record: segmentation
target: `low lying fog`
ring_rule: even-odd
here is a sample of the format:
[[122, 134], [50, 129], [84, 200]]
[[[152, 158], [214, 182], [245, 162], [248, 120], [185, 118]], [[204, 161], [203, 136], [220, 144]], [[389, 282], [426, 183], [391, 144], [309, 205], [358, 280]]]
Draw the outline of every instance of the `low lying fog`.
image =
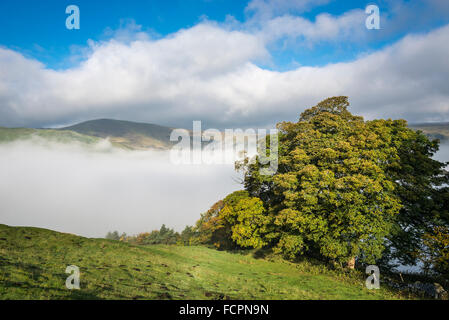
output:
[[[89, 149], [80, 145], [49, 143], [42, 140], [31, 140], [0, 145], [0, 223], [10, 225], [40, 227], [92, 237], [102, 237], [109, 231], [116, 230], [130, 234], [158, 229], [163, 223], [180, 231], [187, 225], [191, 225], [215, 202], [231, 192], [243, 188], [237, 181], [242, 177], [234, 171], [233, 165], [172, 165], [167, 151], [125, 151], [113, 148], [107, 143], [101, 144]], [[449, 161], [449, 144], [444, 144], [436, 157], [439, 161]]]
[[449, 160], [449, 142], [444, 143], [446, 144], [441, 144], [440, 147], [440, 149], [434, 158], [442, 162], [448, 162]]
[[174, 165], [170, 163], [168, 152], [158, 151], [125, 151], [114, 148], [107, 144], [99, 145], [89, 149], [79, 145], [68, 145], [44, 142], [40, 140], [0, 144], [0, 223], [9, 225], [41, 227], [91, 237], [103, 237], [108, 231], [117, 230], [131, 234], [157, 229], [163, 224], [180, 231], [187, 225], [192, 225], [211, 205], [231, 192], [243, 188], [236, 181], [240, 179], [240, 175], [234, 171], [233, 165]]

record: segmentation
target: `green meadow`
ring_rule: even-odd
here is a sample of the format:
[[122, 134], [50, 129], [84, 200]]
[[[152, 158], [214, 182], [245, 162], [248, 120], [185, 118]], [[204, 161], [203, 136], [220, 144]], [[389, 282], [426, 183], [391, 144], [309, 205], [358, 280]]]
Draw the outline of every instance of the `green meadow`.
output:
[[[407, 299], [412, 297], [391, 290], [384, 286], [379, 290], [368, 290], [365, 286], [365, 275], [357, 271], [347, 272], [340, 270], [332, 270], [322, 264], [305, 261], [293, 263], [274, 257], [259, 257], [256, 251], [236, 252], [220, 251], [201, 246], [169, 246], [165, 245], [137, 246], [117, 241], [102, 239], [91, 239], [37, 228], [0, 226], [0, 299], [196, 299], [260, 299], [264, 300], [275, 299]], [[68, 265], [77, 265], [80, 270], [80, 290], [68, 290], [64, 284], [69, 275], [64, 272]]]

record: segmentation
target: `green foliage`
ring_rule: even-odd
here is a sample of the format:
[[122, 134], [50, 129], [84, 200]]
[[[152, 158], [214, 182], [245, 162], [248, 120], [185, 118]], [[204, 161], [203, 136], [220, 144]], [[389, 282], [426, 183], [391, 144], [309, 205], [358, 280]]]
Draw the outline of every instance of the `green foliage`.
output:
[[108, 232], [106, 236], [105, 235], [105, 239], [112, 240], [120, 240], [120, 236], [118, 231], [114, 231], [112, 232]]
[[449, 226], [449, 175], [444, 169], [447, 164], [431, 159], [438, 148], [438, 140], [431, 141], [421, 132], [409, 129], [405, 120], [384, 120], [364, 121], [362, 117], [352, 115], [347, 109], [349, 105], [347, 97], [335, 97], [324, 100], [314, 107], [303, 112], [297, 123], [286, 122], [278, 124], [279, 133], [279, 170], [273, 177], [260, 175], [258, 162], [251, 162], [247, 159], [236, 164], [236, 168], [244, 172], [244, 186], [250, 196], [261, 199], [274, 225], [265, 225], [263, 241], [274, 247], [275, 251], [292, 258], [300, 254], [318, 255], [336, 261], [350, 261], [356, 256], [360, 262], [372, 263], [382, 258], [383, 263], [395, 259], [406, 264], [415, 264], [423, 245], [423, 235], [433, 230], [433, 226]]
[[249, 196], [248, 192], [244, 191], [237, 191], [226, 197], [223, 201], [225, 205], [220, 213], [231, 228], [232, 233], [231, 238], [236, 244], [242, 247], [260, 248], [264, 247], [267, 243], [264, 238], [268, 231], [268, 227], [271, 222], [271, 218], [267, 215], [262, 201], [258, 198]]
[[437, 226], [430, 232], [423, 235], [424, 248], [420, 252], [420, 256], [421, 260], [425, 262], [425, 269], [430, 269], [435, 272], [439, 273], [447, 278], [449, 277], [449, 228], [447, 227]]
[[383, 261], [390, 261], [394, 259], [404, 264], [416, 264], [420, 252], [423, 247], [423, 235], [432, 231], [435, 226], [449, 226], [449, 194], [447, 186], [449, 182], [449, 174], [444, 170], [447, 164], [431, 159], [438, 149], [438, 140], [431, 140], [419, 131], [415, 131], [408, 128], [405, 120], [376, 120], [368, 122], [369, 129], [381, 139], [379, 147], [383, 149], [386, 157], [381, 159], [382, 167], [390, 181], [394, 183], [395, 193], [400, 199], [402, 207], [387, 242], [387, 250], [383, 257]]
[[245, 172], [244, 186], [251, 196], [260, 198], [274, 220], [274, 228], [265, 237], [277, 251], [291, 258], [299, 254], [318, 254], [329, 259], [343, 261], [357, 256], [358, 260], [372, 263], [383, 256], [383, 263], [394, 259], [407, 264], [415, 263], [423, 245], [423, 235], [435, 226], [447, 226], [449, 221], [449, 195], [448, 191], [449, 175], [443, 168], [447, 165], [431, 158], [438, 149], [438, 140], [430, 141], [423, 133], [409, 129], [405, 120], [377, 120], [365, 122], [361, 117], [354, 116], [346, 109], [349, 105], [347, 97], [333, 97], [303, 112], [297, 123], [284, 122], [278, 125], [280, 131], [279, 144], [279, 172], [272, 177], [260, 176], [258, 162], [252, 163], [247, 159], [235, 166]]
[[153, 230], [152, 232], [148, 232], [140, 233], [135, 236], [131, 236], [127, 237], [126, 235], [120, 238], [120, 240], [126, 242], [139, 245], [146, 245], [165, 244], [167, 245], [172, 244], [176, 244], [180, 239], [180, 235], [172, 229], [168, 228], [164, 225], [158, 230]]
[[217, 248], [228, 249], [232, 249], [240, 247], [261, 248], [267, 244], [265, 240], [265, 235], [271, 222], [271, 218], [267, 215], [262, 201], [258, 198], [254, 197], [250, 197], [248, 191], [236, 191], [212, 206], [206, 213], [202, 215], [196, 226], [196, 232], [200, 243], [207, 244], [214, 244]]
[[381, 257], [384, 239], [389, 233], [395, 216], [401, 207], [399, 201], [393, 192], [394, 186], [387, 178], [380, 165], [381, 160], [386, 157], [384, 149], [379, 148], [379, 139], [370, 129], [361, 117], [352, 116], [347, 109], [348, 103], [346, 97], [329, 98], [303, 113], [298, 123], [283, 123], [279, 125], [281, 150], [279, 171], [273, 178], [272, 191], [276, 200], [273, 204], [278, 237], [277, 250], [292, 256], [316, 248], [322, 256], [335, 260], [347, 261], [353, 257], [372, 263]]
[[224, 207], [224, 202], [220, 200], [213, 205], [208, 211], [202, 214], [200, 219], [196, 222], [195, 230], [197, 234], [197, 242], [203, 244], [213, 245], [217, 248], [226, 249], [231, 249], [235, 247], [235, 243], [231, 240], [232, 233], [230, 225], [226, 221], [221, 213]]
[[184, 230], [181, 232], [180, 237], [180, 242], [182, 245], [189, 246], [199, 244], [199, 243], [197, 240], [197, 233], [194, 226], [186, 226]]

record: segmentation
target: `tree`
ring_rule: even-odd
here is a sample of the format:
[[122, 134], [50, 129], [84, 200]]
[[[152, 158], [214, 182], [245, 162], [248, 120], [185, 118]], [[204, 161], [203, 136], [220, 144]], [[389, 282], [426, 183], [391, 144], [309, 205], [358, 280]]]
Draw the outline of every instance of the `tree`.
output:
[[180, 235], [172, 229], [168, 228], [164, 225], [158, 230], [154, 230], [150, 232], [146, 232], [140, 233], [138, 235], [130, 237], [124, 237], [123, 241], [124, 241], [141, 245], [168, 244], [176, 244], [179, 239], [180, 239]]
[[194, 226], [186, 226], [184, 230], [182, 231], [180, 235], [180, 239], [183, 245], [187, 246], [189, 245], [193, 245], [198, 243], [197, 238], [198, 238], [197, 233]]
[[449, 274], [449, 228], [440, 226], [433, 228], [432, 232], [427, 233], [423, 235], [424, 249], [420, 251], [420, 258], [424, 261], [425, 265], [425, 269], [431, 269], [435, 272], [447, 277]]
[[248, 191], [236, 191], [229, 195], [224, 199], [213, 205], [211, 209], [206, 212], [197, 223], [197, 230], [201, 243], [214, 244], [217, 248], [228, 249], [233, 249], [239, 247], [245, 247], [260, 248], [266, 245], [265, 236], [269, 227], [271, 219], [266, 213], [263, 203], [259, 198], [254, 197], [250, 197]]
[[[445, 256], [445, 252], [441, 253], [441, 243], [445, 244], [442, 230], [449, 228], [449, 173], [444, 169], [449, 163], [442, 163], [432, 158], [438, 149], [439, 141], [429, 139], [421, 132], [408, 128], [405, 120], [380, 120], [366, 121], [361, 117], [352, 115], [348, 110], [348, 97], [332, 97], [301, 113], [298, 123], [286, 122], [278, 124], [279, 134], [279, 171], [272, 176], [261, 175], [259, 161], [252, 161], [248, 158], [236, 163], [236, 169], [244, 172], [244, 191], [239, 191], [216, 203], [200, 220], [196, 227], [200, 236], [218, 245], [249, 247], [272, 246], [275, 251], [292, 258], [300, 254], [318, 255], [335, 261], [345, 262], [353, 268], [356, 260], [368, 263], [389, 263], [394, 260], [407, 264], [415, 264], [418, 259], [424, 260], [422, 253], [431, 248], [439, 248], [438, 254]], [[266, 136], [266, 145], [270, 144], [271, 138]]]
[[195, 229], [198, 235], [198, 242], [204, 244], [209, 244], [213, 245], [217, 248], [226, 249], [231, 249], [236, 247], [231, 238], [232, 232], [230, 226], [220, 213], [224, 206], [224, 202], [220, 200], [213, 205], [208, 211], [202, 214], [200, 219], [197, 221]]
[[439, 141], [430, 139], [420, 132], [409, 129], [405, 120], [375, 120], [367, 123], [369, 127], [381, 140], [379, 147], [385, 151], [386, 158], [381, 159], [381, 165], [389, 180], [393, 182], [395, 187], [395, 193], [400, 199], [402, 207], [387, 242], [387, 250], [383, 258], [383, 263], [388, 264], [392, 261], [397, 261], [404, 264], [416, 264], [420, 250], [424, 247], [423, 238], [424, 234], [431, 233], [436, 226], [449, 226], [449, 195], [447, 185], [449, 181], [449, 176], [445, 169], [447, 163], [440, 162], [432, 158], [438, 149]]
[[245, 166], [245, 187], [252, 196], [261, 196], [273, 217], [274, 229], [267, 235], [277, 250], [290, 258], [302, 253], [318, 251], [321, 256], [334, 260], [352, 263], [357, 256], [360, 261], [373, 262], [381, 257], [384, 246], [384, 239], [391, 231], [395, 218], [401, 207], [399, 199], [394, 193], [394, 185], [388, 178], [382, 168], [382, 160], [388, 156], [379, 146], [381, 142], [379, 138], [360, 117], [352, 115], [347, 109], [349, 105], [347, 97], [334, 97], [321, 102], [316, 106], [302, 113], [298, 123], [286, 122], [279, 124], [279, 170], [272, 178], [258, 177], [258, 162]]
[[224, 206], [220, 213], [223, 218], [231, 228], [231, 238], [236, 244], [242, 247], [261, 248], [268, 244], [264, 236], [268, 233], [269, 226], [271, 222], [271, 218], [267, 215], [262, 201], [256, 197], [250, 197], [248, 191], [237, 191], [226, 197], [223, 201], [225, 205]]
[[118, 231], [114, 231], [112, 232], [108, 232], [105, 238], [111, 240], [120, 240], [120, 236]]
[[141, 245], [151, 244], [150, 241], [151, 243], [150, 239], [151, 235], [154, 235], [155, 233], [156, 232], [158, 233], [158, 231], [154, 231], [152, 233], [146, 232], [140, 233], [136, 236], [135, 240], [136, 244]]
[[158, 235], [158, 236], [155, 241], [158, 243], [165, 244], [175, 244], [179, 238], [179, 234], [172, 229], [168, 228], [163, 224], [160, 229]]

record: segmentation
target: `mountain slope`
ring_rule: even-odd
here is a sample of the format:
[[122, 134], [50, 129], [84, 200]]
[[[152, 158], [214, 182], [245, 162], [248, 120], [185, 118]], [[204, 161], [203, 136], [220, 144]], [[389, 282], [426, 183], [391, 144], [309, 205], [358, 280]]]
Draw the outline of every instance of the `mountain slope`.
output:
[[409, 127], [413, 129], [422, 131], [425, 134], [434, 139], [439, 139], [443, 141], [449, 140], [449, 122], [444, 122], [446, 123], [426, 123], [414, 124], [410, 124]]
[[98, 143], [101, 139], [96, 137], [86, 135], [71, 131], [66, 131], [62, 132], [58, 130], [48, 129], [15, 128], [10, 128], [0, 127], [0, 143], [5, 143], [20, 140], [25, 140], [37, 137], [48, 140], [61, 143], [76, 142], [87, 144], [91, 144]]
[[[83, 122], [72, 126], [56, 129], [7, 128], [0, 127], [0, 143], [23, 139], [28, 139], [37, 136], [46, 139], [63, 143], [74, 141], [89, 144], [98, 142], [102, 139], [108, 138], [112, 144], [121, 148], [143, 150], [151, 148], [156, 149], [169, 149], [175, 142], [170, 142], [170, 135], [173, 129], [168, 127], [161, 126], [153, 124], [107, 119], [101, 119]], [[423, 123], [419, 124], [409, 124], [410, 128], [421, 131], [425, 134], [432, 138], [437, 138], [443, 141], [449, 141], [449, 123]]]
[[[270, 261], [247, 254], [231, 253], [200, 247], [168, 246], [134, 246], [116, 241], [101, 239], [89, 239], [72, 235], [37, 228], [11, 227], [0, 225], [0, 299], [396, 299], [402, 296], [383, 287], [379, 290], [369, 290], [365, 288], [366, 275], [362, 274], [358, 277], [336, 273], [323, 267], [304, 262], [295, 264], [280, 260]], [[64, 284], [68, 276], [64, 271], [68, 265], [77, 265], [80, 270], [80, 290], [67, 290]]]
[[106, 119], [100, 119], [83, 122], [72, 126], [59, 129], [59, 130], [63, 131], [67, 130], [77, 132], [81, 134], [102, 138], [109, 138], [110, 141], [132, 149], [146, 149], [150, 148], [163, 149], [167, 149], [172, 146], [173, 142], [170, 142], [170, 135], [173, 129], [166, 127], [153, 124], [141, 123], [127, 121]]

